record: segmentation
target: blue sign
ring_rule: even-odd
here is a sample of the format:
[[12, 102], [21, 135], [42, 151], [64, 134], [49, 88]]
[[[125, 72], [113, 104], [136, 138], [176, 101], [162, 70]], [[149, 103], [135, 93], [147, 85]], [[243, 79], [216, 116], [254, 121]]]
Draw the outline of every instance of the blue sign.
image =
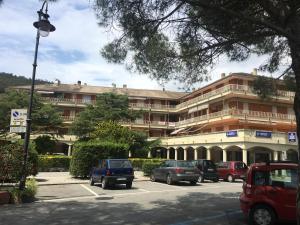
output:
[[13, 114], [14, 117], [18, 117], [19, 116], [19, 112], [18, 111], [14, 111]]
[[296, 142], [297, 138], [296, 135], [297, 137], [296, 132], [288, 132], [288, 141], [291, 142]]
[[256, 137], [271, 138], [272, 138], [272, 132], [268, 131], [256, 131]]
[[237, 137], [238, 136], [238, 132], [235, 130], [231, 130], [233, 131], [227, 131], [226, 134], [227, 137]]

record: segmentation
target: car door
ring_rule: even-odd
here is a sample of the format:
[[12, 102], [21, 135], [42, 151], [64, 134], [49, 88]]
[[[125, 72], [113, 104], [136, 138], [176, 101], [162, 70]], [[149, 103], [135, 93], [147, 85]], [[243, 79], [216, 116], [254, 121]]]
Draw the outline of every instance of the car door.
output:
[[164, 180], [165, 179], [164, 176], [166, 165], [166, 163], [164, 162], [162, 162], [159, 167], [155, 169], [155, 173], [154, 174], [156, 179], [160, 180]]
[[276, 203], [277, 213], [284, 219], [291, 220], [295, 220], [296, 216], [296, 202], [297, 188], [298, 178], [296, 169], [275, 169], [270, 171], [270, 185], [266, 187], [267, 193], [268, 198], [272, 200], [272, 201]]
[[99, 181], [101, 176], [100, 177], [101, 173], [101, 168], [103, 161], [104, 160], [99, 160], [97, 165], [96, 166], [95, 168], [94, 166], [93, 173], [93, 177], [95, 181]]
[[223, 179], [227, 178], [225, 177], [226, 175], [226, 167], [227, 167], [225, 162], [222, 162], [218, 163], [217, 167], [217, 171], [219, 178]]

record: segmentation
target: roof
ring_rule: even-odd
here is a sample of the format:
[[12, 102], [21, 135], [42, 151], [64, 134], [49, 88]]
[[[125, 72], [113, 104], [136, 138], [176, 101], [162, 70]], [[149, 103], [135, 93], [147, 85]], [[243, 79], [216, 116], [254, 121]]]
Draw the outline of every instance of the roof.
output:
[[[185, 92], [176, 92], [172, 91], [154, 90], [144, 89], [122, 88], [109, 87], [95, 86], [86, 85], [70, 84], [45, 84], [43, 85], [35, 85], [35, 91], [59, 92], [64, 93], [68, 93], [91, 94], [99, 94], [103, 93], [112, 92], [119, 94], [127, 95], [131, 97], [157, 98], [162, 99], [178, 99], [186, 94]], [[26, 90], [30, 89], [30, 86], [14, 86], [13, 89], [22, 89]]]

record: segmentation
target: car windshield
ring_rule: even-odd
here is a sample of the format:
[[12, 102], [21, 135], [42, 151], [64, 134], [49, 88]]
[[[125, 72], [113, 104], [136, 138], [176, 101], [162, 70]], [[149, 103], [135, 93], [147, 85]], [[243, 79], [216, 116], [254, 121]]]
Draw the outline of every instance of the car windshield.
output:
[[215, 168], [215, 164], [211, 161], [207, 160], [205, 161], [204, 162], [204, 166], [210, 168]]
[[244, 164], [246, 163], [240, 162], [236, 162], [235, 165], [235, 169], [244, 169], [248, 167]]
[[109, 162], [110, 168], [132, 168], [132, 166], [130, 162], [131, 161], [125, 160], [112, 160]]
[[177, 166], [180, 167], [194, 167], [193, 163], [189, 161], [177, 161]]

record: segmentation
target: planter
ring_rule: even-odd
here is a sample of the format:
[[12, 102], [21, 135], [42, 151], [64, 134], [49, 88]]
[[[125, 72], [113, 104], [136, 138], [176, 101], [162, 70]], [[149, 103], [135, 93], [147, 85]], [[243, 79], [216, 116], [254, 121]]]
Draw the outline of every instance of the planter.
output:
[[10, 201], [10, 193], [7, 191], [0, 191], [0, 205], [3, 204], [8, 204]]

